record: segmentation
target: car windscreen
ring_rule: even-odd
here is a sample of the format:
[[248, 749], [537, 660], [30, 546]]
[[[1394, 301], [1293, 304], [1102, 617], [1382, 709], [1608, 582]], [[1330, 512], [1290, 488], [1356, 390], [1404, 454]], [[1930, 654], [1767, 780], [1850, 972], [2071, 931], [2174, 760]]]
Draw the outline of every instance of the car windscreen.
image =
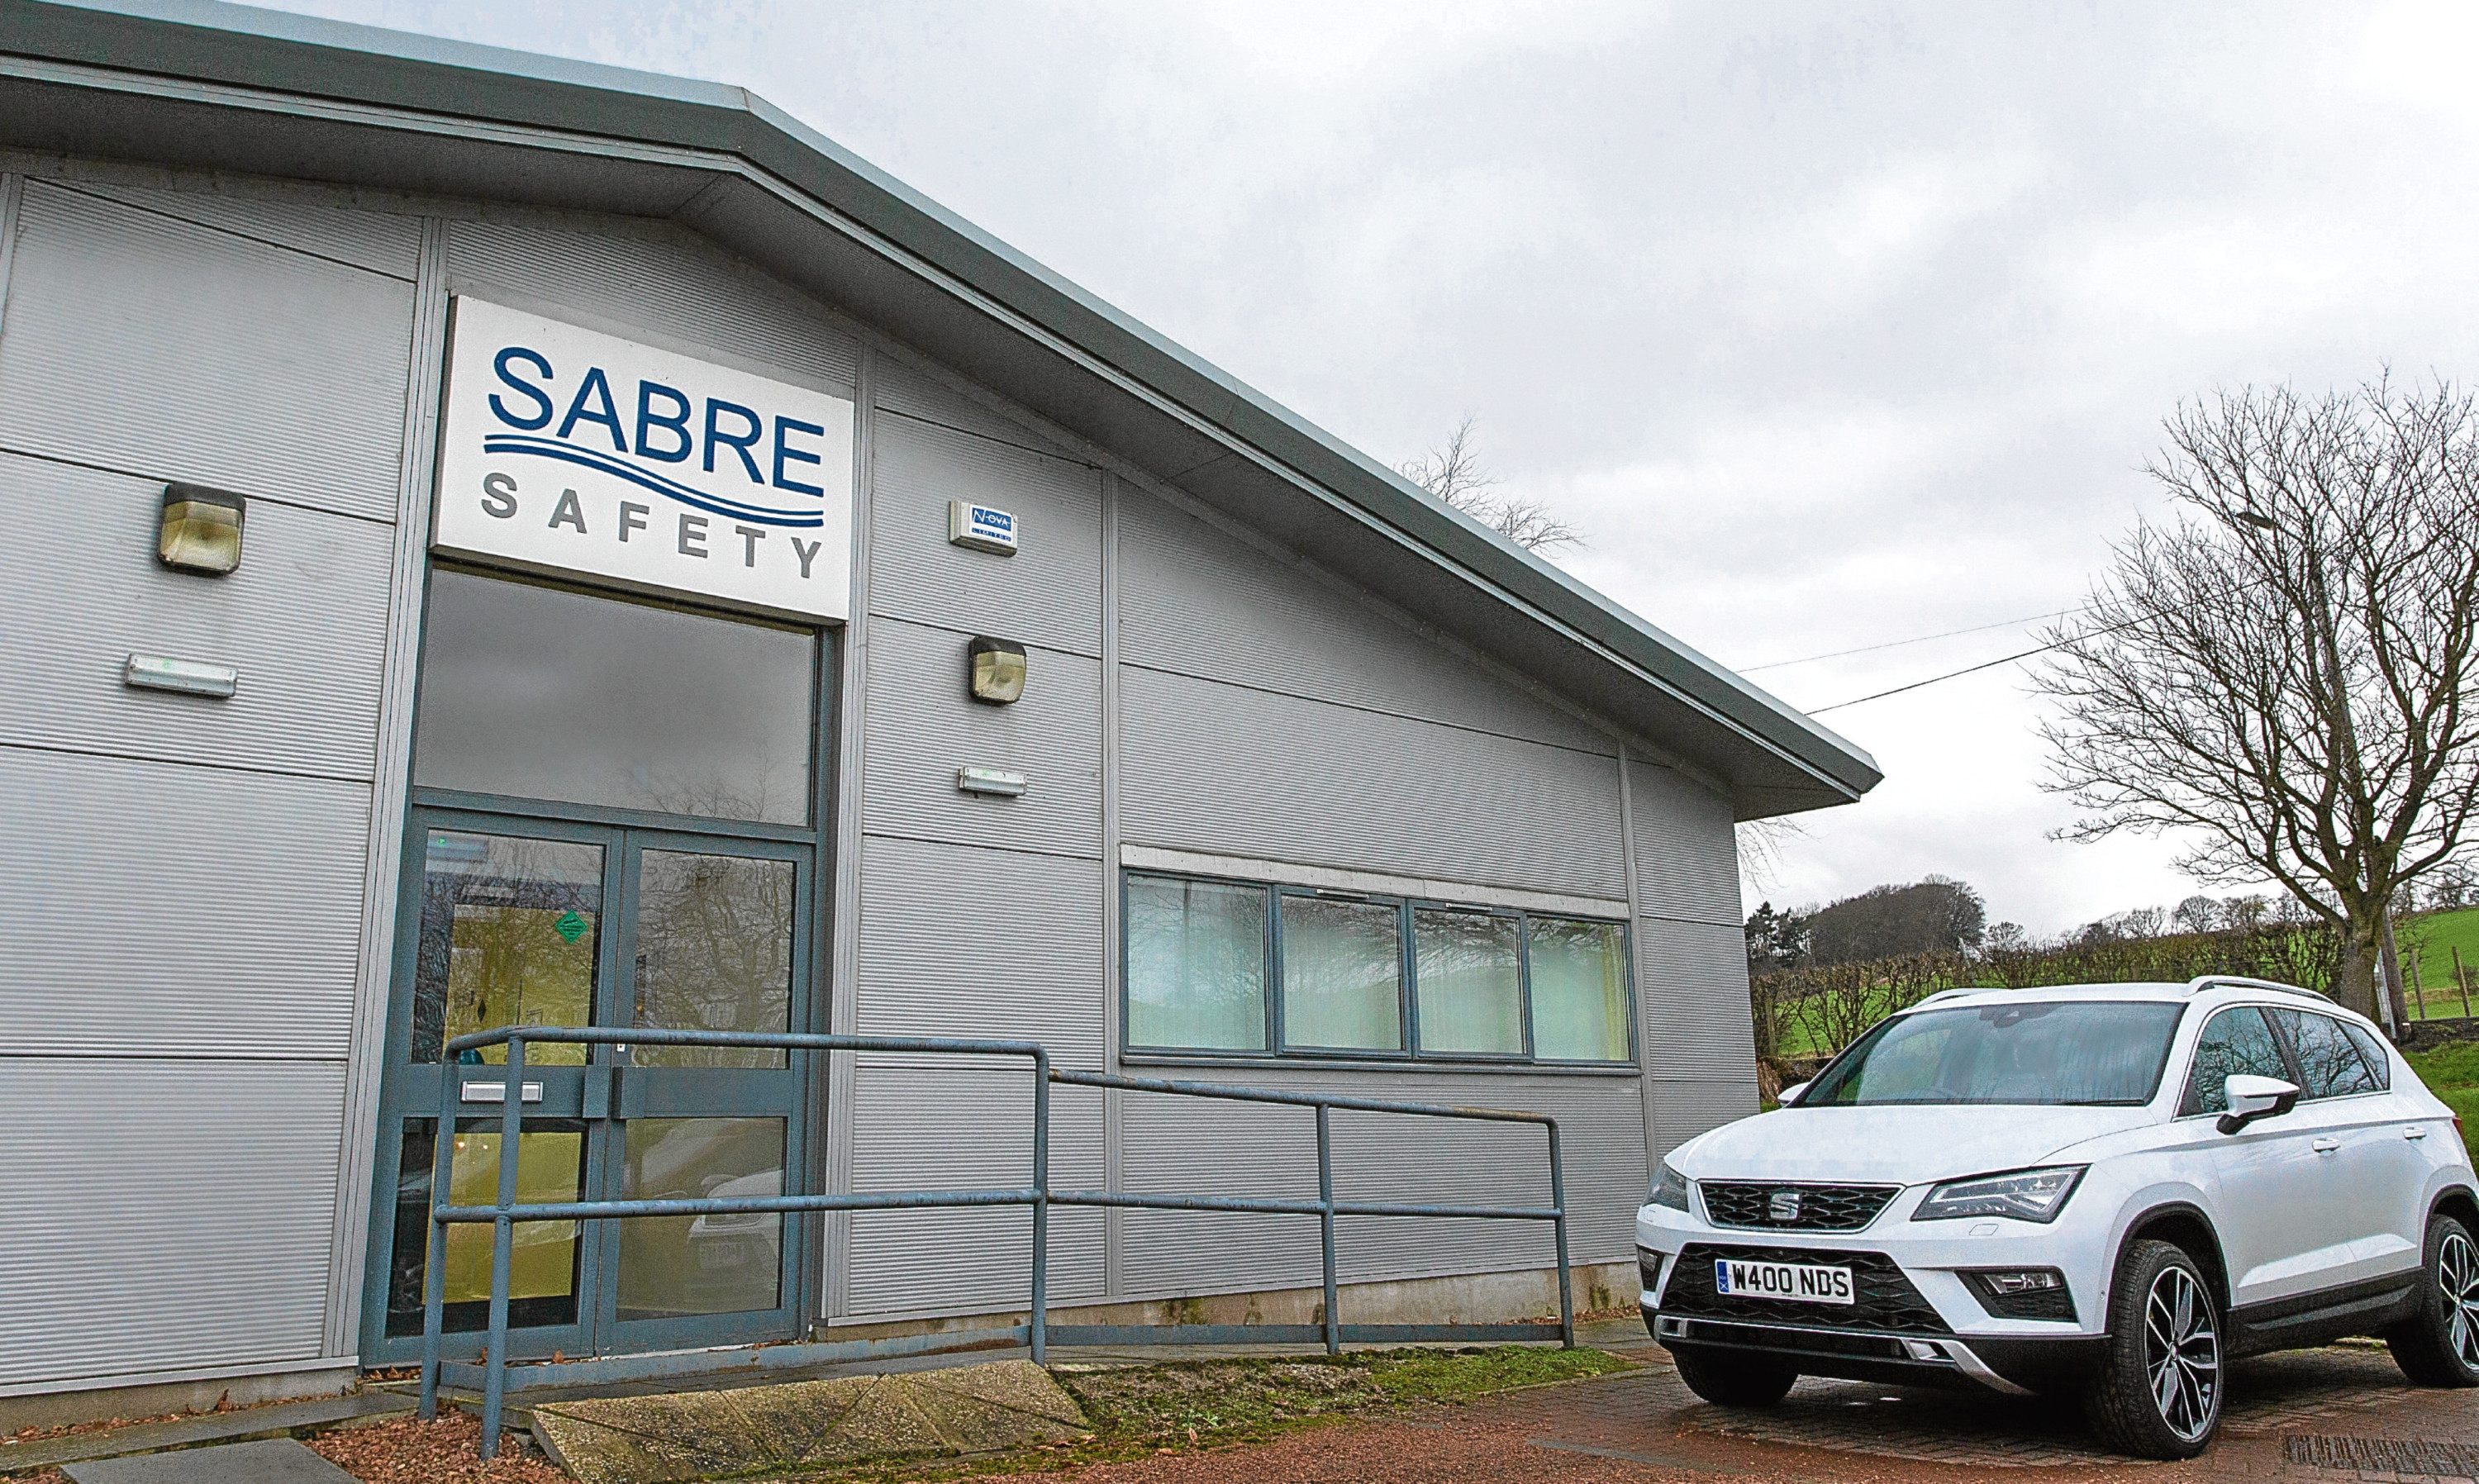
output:
[[1832, 1062], [1799, 1100], [1799, 1107], [1979, 1104], [2140, 1106], [2157, 1090], [2183, 1004], [2093, 1001], [2028, 1002], [1913, 1011], [1879, 1023]]

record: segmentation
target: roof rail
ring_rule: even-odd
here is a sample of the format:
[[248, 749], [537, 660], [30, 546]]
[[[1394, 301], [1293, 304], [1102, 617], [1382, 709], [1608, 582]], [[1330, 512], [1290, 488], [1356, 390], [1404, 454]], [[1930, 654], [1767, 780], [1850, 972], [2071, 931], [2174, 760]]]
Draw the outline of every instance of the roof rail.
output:
[[1950, 997], [1977, 992], [1987, 986], [1954, 986], [1934, 992], [1914, 1003], [1909, 1009], [1917, 1009]]
[[2243, 987], [2308, 997], [2329, 1004], [2337, 1004], [2332, 997], [2321, 992], [2287, 984], [2244, 976], [2223, 975], [2204, 975], [2189, 981], [2185, 987], [2190, 996], [2206, 989], [2220, 986]]

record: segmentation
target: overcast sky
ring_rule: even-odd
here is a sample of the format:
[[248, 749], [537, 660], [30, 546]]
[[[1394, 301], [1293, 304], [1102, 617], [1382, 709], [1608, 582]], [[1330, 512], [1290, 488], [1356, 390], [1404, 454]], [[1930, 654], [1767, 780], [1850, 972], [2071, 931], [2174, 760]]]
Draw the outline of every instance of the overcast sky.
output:
[[[2428, 5], [1545, 5], [1291, 3], [819, 4], [794, 0], [507, 5], [471, 0], [300, 0], [292, 10], [743, 85], [1327, 428], [1392, 463], [1422, 453], [1468, 412], [1504, 489], [1544, 499], [1591, 537], [1563, 560], [1586, 580], [1722, 662], [1745, 668], [2074, 608], [2113, 538], [2161, 503], [2138, 471], [2177, 400], [2249, 380], [2323, 390], [2377, 371], [2468, 373], [2479, 280], [2479, 7]], [[2039, 788], [2038, 707], [2012, 665], [1821, 718], [1876, 755], [1888, 779], [1859, 806], [1814, 815], [1748, 901], [1814, 902], [1935, 871], [1980, 886], [1993, 915], [2046, 932], [2190, 892], [2165, 841], [2076, 846], [2046, 839], [2070, 810]], [[1794, 705], [1820, 707], [2029, 648], [2029, 625], [1753, 673]]]

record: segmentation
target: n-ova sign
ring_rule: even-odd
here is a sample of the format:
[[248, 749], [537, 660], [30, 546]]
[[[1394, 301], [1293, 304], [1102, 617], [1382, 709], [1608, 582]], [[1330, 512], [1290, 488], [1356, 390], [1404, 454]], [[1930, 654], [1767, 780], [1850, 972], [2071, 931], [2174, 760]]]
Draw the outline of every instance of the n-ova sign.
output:
[[460, 294], [455, 301], [434, 531], [436, 548], [613, 578], [641, 587], [738, 601], [806, 617], [842, 620], [848, 610], [854, 407], [850, 401]]

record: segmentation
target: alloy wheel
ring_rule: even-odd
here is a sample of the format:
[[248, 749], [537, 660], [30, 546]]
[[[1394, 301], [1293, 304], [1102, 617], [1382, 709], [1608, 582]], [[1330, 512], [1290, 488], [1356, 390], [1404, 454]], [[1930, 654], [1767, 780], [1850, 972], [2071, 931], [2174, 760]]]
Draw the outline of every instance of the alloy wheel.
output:
[[2448, 1337], [2454, 1354], [2465, 1368], [2479, 1371], [2479, 1250], [2460, 1230], [2448, 1230], [2439, 1253], [2438, 1279], [2441, 1300], [2448, 1314]]
[[[2182, 1440], [2190, 1443], [2208, 1433], [2216, 1417], [2221, 1371], [2221, 1356], [2211, 1303], [2193, 1273], [2174, 1265], [2158, 1273], [2151, 1287], [2145, 1310], [2145, 1363], [2154, 1401], [2163, 1422]], [[2465, 1243], [2469, 1280], [2479, 1286], [2479, 1252], [2469, 1251]], [[2479, 1303], [2474, 1303], [2471, 1321], [2479, 1321]], [[2479, 1343], [2479, 1332], [2473, 1332], [2473, 1343]]]

